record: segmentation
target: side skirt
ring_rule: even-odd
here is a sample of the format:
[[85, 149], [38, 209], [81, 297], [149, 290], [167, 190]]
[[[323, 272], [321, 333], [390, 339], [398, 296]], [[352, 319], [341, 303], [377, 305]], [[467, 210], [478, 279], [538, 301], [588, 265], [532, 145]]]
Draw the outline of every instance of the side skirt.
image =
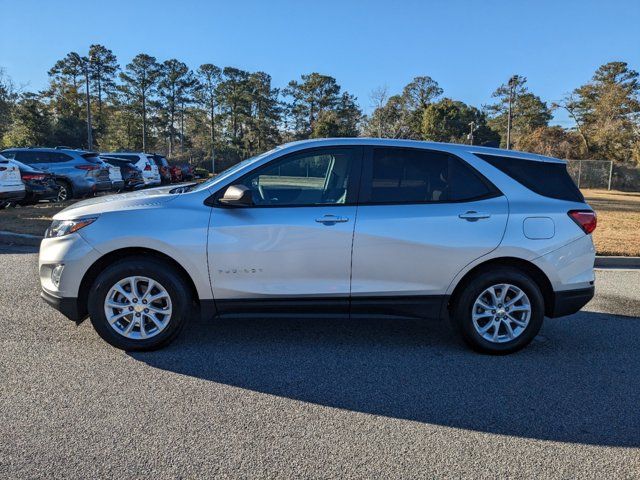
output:
[[370, 315], [392, 317], [408, 317], [438, 319], [448, 315], [447, 306], [450, 297], [446, 295], [436, 295], [434, 296], [376, 296], [341, 298], [332, 297], [280, 298], [238, 299], [210, 300], [201, 301], [201, 308], [202, 318], [210, 318], [216, 315], [260, 315], [264, 316], [283, 315], [294, 315], [310, 317], [327, 316], [363, 316]]

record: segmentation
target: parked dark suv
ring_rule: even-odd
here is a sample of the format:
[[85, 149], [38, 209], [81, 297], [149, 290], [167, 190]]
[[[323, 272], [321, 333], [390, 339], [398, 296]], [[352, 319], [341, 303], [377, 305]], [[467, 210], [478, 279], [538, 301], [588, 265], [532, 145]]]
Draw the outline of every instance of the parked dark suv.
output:
[[53, 174], [59, 187], [58, 200], [63, 201], [68, 199], [81, 197], [101, 191], [110, 190], [112, 186], [109, 175], [109, 169], [97, 157], [98, 153], [79, 150], [56, 148], [17, 148], [15, 149], [8, 149], [1, 152], [6, 158], [14, 159], [38, 169]]
[[158, 167], [161, 176], [161, 180], [162, 184], [167, 184], [172, 183], [172, 177], [169, 164], [167, 160], [164, 156], [157, 154], [152, 155], [148, 154], [151, 157]]

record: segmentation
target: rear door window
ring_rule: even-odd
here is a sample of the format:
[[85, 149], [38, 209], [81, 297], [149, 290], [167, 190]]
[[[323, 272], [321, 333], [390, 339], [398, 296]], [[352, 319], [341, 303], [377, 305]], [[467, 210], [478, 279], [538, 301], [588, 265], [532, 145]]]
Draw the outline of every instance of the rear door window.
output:
[[421, 149], [384, 147], [386, 148], [373, 148], [370, 162], [365, 162], [360, 200], [360, 204], [409, 204], [455, 202], [478, 200], [499, 194], [496, 188], [464, 161], [447, 153]]
[[475, 153], [477, 156], [509, 176], [527, 188], [538, 194], [546, 197], [584, 203], [584, 197], [571, 178], [564, 163], [546, 162], [504, 156]]

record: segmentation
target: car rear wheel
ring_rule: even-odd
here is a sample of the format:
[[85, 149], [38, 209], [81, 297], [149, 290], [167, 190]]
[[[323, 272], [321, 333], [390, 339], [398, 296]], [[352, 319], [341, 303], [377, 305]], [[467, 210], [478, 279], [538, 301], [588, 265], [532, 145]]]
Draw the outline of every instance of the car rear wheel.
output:
[[72, 198], [72, 189], [70, 185], [66, 182], [61, 180], [56, 180], [56, 184], [58, 185], [58, 193], [56, 199], [59, 202], [63, 202], [68, 200]]
[[89, 293], [88, 308], [92, 324], [98, 333], [105, 341], [118, 348], [129, 351], [141, 351], [157, 349], [167, 344], [177, 336], [187, 319], [191, 302], [190, 290], [178, 272], [160, 260], [129, 258], [111, 265], [97, 277]]
[[539, 287], [526, 273], [513, 268], [502, 267], [479, 273], [468, 282], [464, 291], [453, 300], [452, 317], [454, 326], [468, 345], [476, 351], [493, 354], [506, 354], [518, 351], [530, 343], [540, 330], [544, 317], [544, 299]]

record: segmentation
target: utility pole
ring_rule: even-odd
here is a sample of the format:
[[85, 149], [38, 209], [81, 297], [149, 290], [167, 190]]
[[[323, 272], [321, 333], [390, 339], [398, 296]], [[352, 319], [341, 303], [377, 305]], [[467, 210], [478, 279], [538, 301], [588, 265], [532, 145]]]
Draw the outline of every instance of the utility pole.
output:
[[474, 145], [474, 133], [477, 128], [476, 123], [473, 121], [469, 123], [470, 131], [468, 135], [468, 138], [470, 142], [470, 145]]
[[89, 80], [88, 61], [85, 67], [86, 93], [86, 107], [87, 113], [86, 111], [87, 119], [87, 138], [88, 150], [92, 150], [92, 123], [90, 103]]
[[519, 78], [518, 75], [513, 75], [508, 82], [509, 91], [508, 104], [508, 111], [507, 134], [507, 140], [506, 149], [510, 151], [511, 145], [511, 138], [512, 116], [512, 104], [514, 101], [515, 89], [517, 82]]

